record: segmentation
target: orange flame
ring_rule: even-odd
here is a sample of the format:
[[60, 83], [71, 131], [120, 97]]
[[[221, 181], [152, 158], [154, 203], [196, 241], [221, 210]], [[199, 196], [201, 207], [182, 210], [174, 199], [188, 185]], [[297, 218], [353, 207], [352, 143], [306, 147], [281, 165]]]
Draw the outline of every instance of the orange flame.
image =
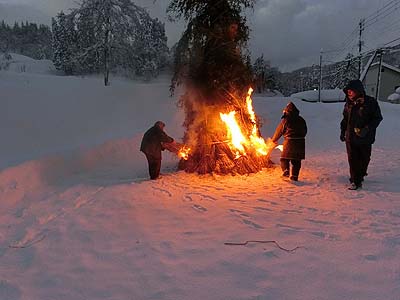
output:
[[228, 134], [228, 139], [230, 139], [230, 143], [233, 147], [237, 149], [236, 153], [236, 157], [239, 157], [241, 152], [241, 154], [245, 154], [245, 150], [243, 146], [243, 144], [248, 144], [248, 142], [242, 132], [239, 125], [236, 121], [235, 116], [236, 112], [234, 111], [229, 112], [231, 113], [226, 114], [220, 113], [220, 116], [227, 126]]
[[189, 147], [185, 146], [184, 146], [180, 148], [178, 152], [178, 156], [183, 159], [186, 160], [188, 160], [189, 156], [189, 154], [191, 150]]
[[227, 114], [220, 113], [222, 121], [226, 124], [228, 133], [228, 138], [230, 139], [231, 149], [236, 151], [236, 156], [246, 155], [244, 146], [255, 149], [258, 155], [267, 155], [270, 151], [269, 147], [266, 144], [264, 139], [259, 135], [259, 131], [257, 125], [255, 113], [252, 105], [252, 101], [251, 97], [253, 90], [252, 88], [249, 88], [248, 93], [246, 98], [247, 110], [250, 116], [252, 124], [251, 134], [247, 137], [243, 135], [239, 125], [235, 118], [236, 111], [232, 111]]

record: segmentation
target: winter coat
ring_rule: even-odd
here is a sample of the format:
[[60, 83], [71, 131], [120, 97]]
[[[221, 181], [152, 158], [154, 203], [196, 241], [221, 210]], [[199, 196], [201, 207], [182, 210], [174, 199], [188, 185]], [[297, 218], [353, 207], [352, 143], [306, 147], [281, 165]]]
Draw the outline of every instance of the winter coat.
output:
[[163, 148], [161, 143], [163, 142], [170, 143], [174, 141], [173, 138], [169, 137], [159, 126], [155, 125], [148, 130], [147, 130], [143, 137], [141, 144], [140, 151], [144, 152], [147, 156], [151, 157], [154, 159], [160, 159], [161, 161], [161, 152]]
[[285, 112], [279, 125], [278, 125], [272, 138], [272, 142], [276, 143], [282, 135], [284, 137], [283, 150], [281, 154], [281, 158], [286, 159], [300, 160], [305, 159], [305, 137], [307, 133], [307, 128], [305, 120], [299, 115], [299, 111], [295, 105], [291, 102], [285, 107]]
[[370, 145], [375, 142], [376, 130], [378, 126], [383, 119], [379, 105], [376, 99], [365, 94], [365, 90], [360, 80], [354, 80], [349, 82], [344, 91], [347, 95], [347, 90], [351, 89], [359, 94], [358, 98], [355, 100], [350, 100], [346, 95], [346, 101], [343, 112], [343, 118], [340, 124], [341, 130], [341, 136], [344, 136], [346, 141], [347, 142], [359, 145]]

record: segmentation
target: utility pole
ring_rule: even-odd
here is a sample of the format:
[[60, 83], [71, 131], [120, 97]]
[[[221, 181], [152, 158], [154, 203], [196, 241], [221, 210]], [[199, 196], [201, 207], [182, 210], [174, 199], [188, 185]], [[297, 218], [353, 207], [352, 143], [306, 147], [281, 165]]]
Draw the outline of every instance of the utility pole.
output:
[[362, 56], [361, 58], [362, 47], [364, 43], [362, 40], [362, 32], [364, 31], [365, 19], [360, 19], [359, 24], [359, 40], [358, 44], [359, 48], [358, 66], [358, 76], [359, 78], [361, 74]]
[[322, 81], [322, 52], [323, 54], [322, 48], [320, 52], [319, 69], [319, 80], [318, 97], [318, 102], [321, 102], [321, 97]]
[[378, 52], [380, 56], [379, 58], [378, 73], [376, 87], [376, 91], [375, 98], [377, 101], [379, 100], [381, 76], [382, 67], [383, 55], [383, 51], [380, 49], [379, 48]]

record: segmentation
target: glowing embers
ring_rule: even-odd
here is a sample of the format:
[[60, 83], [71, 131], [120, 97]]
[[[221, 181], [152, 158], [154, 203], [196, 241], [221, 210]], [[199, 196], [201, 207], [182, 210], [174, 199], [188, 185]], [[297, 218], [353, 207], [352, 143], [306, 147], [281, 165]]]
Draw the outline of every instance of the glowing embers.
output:
[[186, 146], [182, 146], [179, 150], [178, 152], [178, 156], [183, 159], [186, 160], [188, 160], [191, 149], [190, 148]]

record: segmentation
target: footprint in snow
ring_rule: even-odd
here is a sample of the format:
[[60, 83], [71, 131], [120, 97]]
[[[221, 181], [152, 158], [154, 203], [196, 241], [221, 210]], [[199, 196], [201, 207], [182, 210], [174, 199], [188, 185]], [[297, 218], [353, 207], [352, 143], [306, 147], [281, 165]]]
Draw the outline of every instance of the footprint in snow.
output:
[[250, 216], [242, 211], [234, 209], [230, 209], [228, 210], [236, 215], [246, 217], [250, 217]]
[[184, 202], [192, 202], [193, 200], [191, 196], [187, 195], [185, 195], [183, 199]]
[[263, 229], [264, 227], [256, 223], [246, 219], [243, 219], [242, 221], [243, 223], [252, 227], [256, 229]]
[[194, 204], [196, 205], [191, 206], [197, 211], [202, 212], [204, 212], [208, 210], [204, 207], [200, 205]]
[[168, 195], [170, 197], [172, 197], [172, 194], [168, 191], [167, 190], [155, 187], [151, 187], [155, 190], [161, 192]]

